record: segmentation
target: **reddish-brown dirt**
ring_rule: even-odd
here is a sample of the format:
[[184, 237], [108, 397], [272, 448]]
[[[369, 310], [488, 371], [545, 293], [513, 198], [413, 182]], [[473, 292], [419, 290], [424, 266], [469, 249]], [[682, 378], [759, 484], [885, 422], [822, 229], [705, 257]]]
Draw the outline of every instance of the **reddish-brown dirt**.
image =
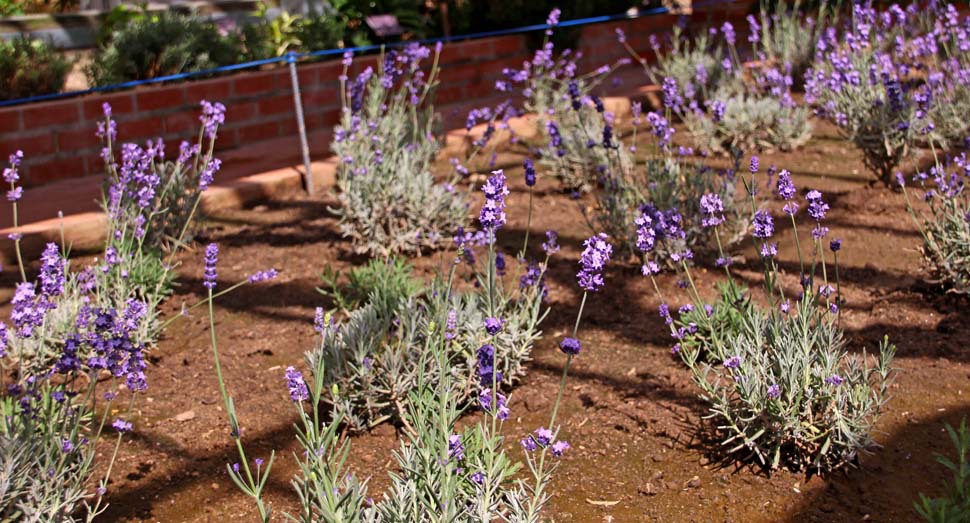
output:
[[[970, 329], [965, 301], [941, 294], [926, 282], [918, 251], [920, 240], [899, 193], [869, 185], [858, 154], [824, 127], [810, 144], [796, 153], [762, 155], [761, 163], [791, 169], [800, 188], [820, 188], [833, 208], [828, 219], [832, 236], [845, 239], [840, 259], [843, 291], [847, 299], [843, 320], [852, 351], [872, 350], [885, 334], [898, 346], [898, 377], [874, 438], [881, 444], [852, 468], [823, 478], [783, 471], [772, 473], [721, 460], [717, 446], [697, 437], [705, 410], [684, 366], [669, 351], [670, 338], [657, 312], [658, 300], [633, 263], [619, 262], [608, 268], [607, 288], [589, 299], [581, 333], [585, 350], [572, 365], [562, 412], [563, 434], [573, 445], [558, 469], [547, 515], [557, 521], [911, 521], [917, 518], [911, 505], [919, 493], [940, 494], [945, 474], [932, 455], [952, 452], [942, 424], [957, 423], [970, 409], [961, 389], [970, 387]], [[220, 283], [224, 286], [270, 266], [281, 269], [280, 279], [257, 286], [246, 286], [216, 303], [216, 321], [227, 384], [236, 401], [250, 455], [266, 457], [275, 449], [278, 461], [266, 495], [278, 520], [297, 503], [288, 480], [294, 471], [293, 411], [281, 376], [286, 365], [302, 365], [302, 355], [313, 345], [313, 308], [332, 305], [314, 289], [323, 268], [344, 269], [362, 262], [339, 235], [336, 221], [326, 208], [334, 202], [293, 195], [211, 217], [201, 240], [221, 244]], [[225, 464], [236, 461], [214, 375], [205, 314], [199, 313], [172, 324], [151, 358], [149, 391], [136, 402], [135, 431], [123, 444], [101, 522], [255, 521], [254, 507], [229, 481]], [[550, 312], [525, 381], [512, 392], [512, 417], [505, 427], [511, 446], [526, 432], [546, 423], [564, 360], [555, 345], [574, 319], [579, 296], [574, 277], [581, 241], [590, 234], [582, 219], [578, 202], [557, 192], [553, 180], [542, 180], [538, 187], [532, 234], [558, 229], [564, 249], [550, 262]], [[352, 439], [354, 471], [370, 478], [373, 496], [381, 494], [397, 443], [396, 429], [386, 424]], [[518, 250], [526, 224], [527, 193], [517, 170], [508, 170], [513, 183], [508, 224], [499, 241], [507, 254]], [[201, 298], [201, 248], [181, 256], [180, 285], [166, 308], [168, 315]], [[781, 266], [791, 274], [797, 265], [790, 233], [782, 237]], [[413, 261], [421, 274], [432, 273], [444, 257], [433, 255]], [[742, 264], [736, 274], [755, 287], [762, 273], [752, 264]], [[700, 287], [710, 293], [721, 273], [698, 269]], [[676, 296], [673, 277], [660, 282]], [[3, 281], [9, 297], [10, 275]]]

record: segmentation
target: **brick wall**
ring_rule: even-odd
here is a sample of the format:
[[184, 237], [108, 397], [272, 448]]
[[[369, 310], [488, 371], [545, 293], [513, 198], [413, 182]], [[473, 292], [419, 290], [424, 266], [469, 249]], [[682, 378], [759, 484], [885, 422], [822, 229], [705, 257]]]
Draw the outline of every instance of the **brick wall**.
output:
[[[227, 106], [226, 125], [221, 129], [217, 147], [224, 155], [297, 135], [288, 68], [278, 67], [266, 70], [246, 72], [200, 80], [0, 109], [0, 159], [20, 148], [26, 155], [22, 171], [24, 184], [29, 187], [103, 172], [95, 130], [103, 102], [111, 103], [119, 128], [119, 140], [140, 142], [161, 136], [171, 146], [183, 139], [192, 139], [198, 131], [198, 103], [204, 99], [221, 102]], [[435, 101], [450, 126], [461, 125], [464, 111], [494, 95], [493, 85], [505, 67], [519, 67], [530, 55], [525, 36], [517, 35], [481, 39], [444, 45], [441, 58], [441, 81]], [[300, 65], [298, 70], [307, 127], [312, 134], [311, 153], [316, 157], [328, 154], [329, 131], [339, 119], [339, 89], [340, 59]], [[669, 31], [676, 17], [664, 15], [586, 26], [582, 30], [578, 46], [584, 53], [584, 66], [594, 67], [626, 55], [616, 42], [615, 28], [623, 28], [632, 46], [646, 53], [648, 34]], [[294, 164], [299, 150], [294, 139], [292, 150], [280, 151], [278, 167]], [[374, 63], [374, 56], [355, 60], [355, 71]], [[696, 21], [711, 21], [710, 13], [694, 13]]]

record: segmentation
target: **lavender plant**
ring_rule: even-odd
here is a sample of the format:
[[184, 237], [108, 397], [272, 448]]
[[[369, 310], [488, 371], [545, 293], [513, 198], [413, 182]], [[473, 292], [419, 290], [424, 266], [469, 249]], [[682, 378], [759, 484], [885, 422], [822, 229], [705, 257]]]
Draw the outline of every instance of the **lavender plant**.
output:
[[[796, 188], [785, 170], [778, 178], [778, 193], [786, 200], [785, 211], [792, 224], [800, 263], [800, 291], [794, 295], [785, 289], [778, 267], [774, 217], [766, 210], [758, 210], [752, 193], [753, 244], [764, 266], [764, 289], [767, 308], [755, 304], [734, 280], [728, 257], [721, 253], [718, 265], [722, 266], [729, 282], [723, 286], [720, 299], [712, 304], [702, 298], [689, 264], [694, 254], [688, 248], [668, 255], [688, 285], [689, 302], [679, 308], [680, 318], [675, 320], [656, 280], [663, 261], [652, 247], [643, 250], [648, 258], [643, 269], [661, 300], [660, 313], [676, 341], [673, 350], [691, 370], [702, 399], [710, 406], [708, 415], [729, 454], [739, 453], [768, 469], [782, 467], [826, 472], [855, 461], [859, 453], [873, 446], [872, 427], [888, 397], [888, 389], [894, 376], [890, 365], [896, 348], [883, 339], [874, 366], [865, 353], [857, 357], [848, 354], [839, 318], [842, 305], [837, 260], [842, 241], [834, 239], [828, 244], [835, 262], [834, 280], [830, 280], [823, 240], [830, 230], [822, 224], [828, 207], [819, 191], [810, 191], [806, 196], [809, 217], [815, 222], [810, 249], [803, 254], [795, 219], [799, 204], [795, 200]], [[642, 237], [683, 237], [682, 231], [667, 224], [645, 222], [640, 231]], [[724, 219], [707, 197], [705, 224], [717, 233]]]
[[[700, 105], [708, 101], [724, 82], [734, 82], [735, 63], [726, 54], [729, 50], [716, 38], [717, 28], [700, 32], [693, 38], [687, 37], [682, 26], [678, 24], [672, 29], [669, 41], [669, 48], [665, 50], [659, 39], [654, 35], [650, 35], [649, 42], [656, 59], [654, 66], [648, 66], [648, 61], [642, 57], [627, 43], [624, 33], [618, 32], [618, 40], [638, 63], [642, 64], [649, 79], [656, 85], [661, 85], [670, 79], [679, 86], [689, 89], [690, 98], [696, 98]], [[724, 34], [726, 41], [733, 44], [734, 35], [733, 26], [727, 23], [724, 27]]]
[[927, 84], [912, 89], [906, 81], [908, 70], [886, 47], [892, 42], [885, 39], [887, 35], [893, 34], [894, 24], [892, 17], [878, 17], [876, 12], [869, 4], [854, 4], [852, 22], [841, 39], [832, 30], [818, 43], [819, 53], [813, 67], [806, 75], [806, 102], [812, 105], [818, 115], [833, 122], [844, 136], [862, 151], [866, 166], [886, 185], [891, 184], [898, 165], [913, 152], [914, 145], [919, 141], [946, 141], [936, 129], [930, 115], [933, 110], [932, 92]]
[[328, 265], [320, 276], [323, 286], [316, 288], [318, 292], [333, 299], [336, 306], [339, 310], [348, 312], [364, 306], [374, 292], [400, 299], [416, 295], [422, 291], [423, 283], [412, 275], [413, 267], [405, 261], [399, 259], [377, 260], [371, 259], [363, 266], [351, 268], [347, 273], [347, 282], [342, 284], [340, 271], [333, 271]]
[[[321, 336], [320, 348], [305, 355], [311, 374], [308, 382], [293, 366], [286, 370], [285, 377], [290, 398], [298, 408], [297, 438], [305, 452], [296, 456], [301, 471], [292, 481], [302, 505], [298, 514], [287, 515], [295, 522], [346, 521], [489, 521], [500, 518], [516, 521], [535, 521], [548, 498], [545, 490], [555, 463], [545, 463], [547, 451], [560, 458], [570, 445], [543, 427], [523, 440], [535, 482], [513, 478], [522, 465], [509, 458], [500, 429], [510, 414], [509, 399], [499, 391], [504, 380], [499, 361], [502, 336], [515, 322], [502, 314], [499, 275], [503, 265], [495, 249], [495, 234], [505, 222], [504, 199], [508, 193], [503, 173], [496, 171], [483, 188], [487, 198], [479, 219], [488, 249], [487, 267], [479, 280], [486, 293], [482, 306], [487, 317], [473, 326], [474, 335], [462, 333], [458, 310], [452, 309], [456, 268], [465, 248], [465, 240], [443, 286], [430, 294], [444, 297], [435, 309], [431, 300], [421, 314], [396, 321], [398, 333], [384, 343], [405, 345], [414, 359], [412, 382], [399, 416], [407, 434], [395, 456], [400, 471], [391, 475], [391, 486], [380, 501], [366, 504], [366, 481], [355, 480], [344, 468], [349, 443], [338, 438], [336, 428], [347, 422], [337, 404], [347, 389], [334, 381], [328, 367], [327, 346], [342, 344], [346, 347], [369, 343], [368, 338], [388, 338], [375, 310], [389, 301], [377, 290], [369, 303], [341, 325], [319, 310], [314, 324]], [[227, 396], [219, 362], [211, 307], [210, 322], [216, 370], [242, 464], [228, 467], [238, 487], [253, 499], [264, 522], [269, 520], [270, 510], [261, 497], [273, 462], [257, 462], [255, 475], [247, 462], [231, 397]], [[600, 273], [610, 254], [609, 244], [595, 237], [585, 259], [581, 284], [594, 291], [604, 284]], [[484, 413], [471, 427], [457, 429], [457, 422], [467, 404], [467, 339], [475, 339], [475, 403]], [[541, 297], [542, 268], [538, 268], [526, 285]], [[207, 282], [215, 280], [215, 250], [206, 263]], [[325, 423], [320, 408], [328, 403], [334, 406], [330, 423]], [[557, 249], [551, 238], [547, 244], [547, 253]], [[539, 461], [531, 455], [541, 446]], [[561, 385], [556, 410], [563, 394]], [[375, 362], [358, 364], [370, 368]]]
[[748, 15], [749, 34], [748, 39], [755, 57], [768, 67], [784, 66], [790, 69], [790, 76], [797, 86], [804, 78], [805, 72], [811, 67], [817, 52], [816, 46], [829, 27], [836, 27], [838, 23], [840, 3], [819, 2], [814, 17], [806, 16], [806, 4], [799, 0], [792, 2], [775, 2], [772, 8], [767, 1], [762, 1], [757, 15]]
[[755, 73], [760, 82], [765, 77], [780, 77], [783, 87], [778, 88], [772, 87], [767, 92], [730, 94], [728, 90], [723, 89], [718, 91], [708, 111], [695, 110], [685, 113], [682, 117], [688, 128], [695, 146], [707, 151], [726, 153], [734, 149], [763, 151], [776, 149], [790, 151], [806, 143], [812, 137], [812, 129], [809, 120], [810, 111], [806, 108], [795, 105], [790, 96], [791, 74], [782, 75], [774, 68]]
[[[0, 322], [0, 373], [13, 379], [0, 401], [3, 416], [0, 426], [0, 518], [13, 521], [91, 521], [106, 508], [105, 494], [122, 435], [133, 428], [129, 418], [136, 395], [147, 389], [145, 354], [156, 341], [163, 325], [158, 321], [158, 307], [174, 266], [160, 263], [156, 245], [145, 245], [146, 238], [162, 238], [152, 228], [164, 228], [179, 218], [186, 225], [172, 243], [171, 255], [175, 255], [191, 217], [171, 217], [179, 211], [158, 203], [166, 197], [155, 194], [158, 187], [174, 187], [152, 169], [164, 152], [161, 145], [150, 146], [148, 152], [126, 145], [121, 169], [114, 165], [110, 147], [117, 130], [106, 105], [106, 120], [98, 131], [107, 141], [103, 156], [108, 164], [110, 183], [105, 208], [108, 212], [107, 245], [102, 259], [79, 271], [71, 271], [65, 247], [50, 243], [44, 249], [36, 282], [28, 280], [20, 249], [21, 234], [12, 233], [21, 280], [12, 299], [11, 326]], [[24, 189], [17, 185], [23, 152], [13, 154], [2, 178], [11, 186], [6, 197], [12, 203], [14, 226], [18, 225], [18, 205]], [[114, 437], [114, 446], [105, 463], [96, 464], [105, 476], [93, 479], [100, 440]], [[122, 418], [108, 419], [111, 412], [123, 412]], [[217, 122], [209, 127], [214, 139]], [[147, 279], [136, 276], [150, 273], [155, 275]], [[118, 435], [108, 436], [109, 427]]]
[[[669, 120], [674, 114], [687, 125], [694, 145], [704, 151], [727, 153], [738, 148], [747, 150], [774, 149], [790, 150], [803, 144], [811, 137], [808, 109], [796, 106], [791, 95], [792, 80], [790, 64], [773, 64], [751, 69], [751, 74], [747, 76], [736, 45], [736, 32], [730, 22], [725, 22], [719, 30], [715, 28], [697, 37], [696, 44], [674, 43], [668, 58], [661, 58], [653, 68], [620, 36], [620, 42], [635, 59], [642, 64], [651, 80], [662, 85], [665, 117]], [[689, 71], [682, 64], [676, 68], [668, 66], [668, 62], [679, 63], [674, 57], [682, 53], [681, 60], [692, 65]], [[725, 42], [714, 47], [709, 41], [717, 40], [719, 33]], [[709, 61], [698, 60], [694, 54], [708, 55]], [[752, 33], [748, 40], [759, 41], [758, 33]], [[660, 57], [659, 47], [655, 42], [654, 50]]]
[[933, 123], [937, 133], [944, 138], [943, 145], [960, 145], [964, 137], [970, 134], [970, 125], [965, 117], [970, 108], [970, 31], [970, 18], [960, 16], [954, 3], [932, 2], [918, 14], [906, 13], [899, 9], [894, 10], [896, 25], [901, 25], [906, 37], [897, 38], [894, 53], [898, 60], [906, 64], [904, 71], [924, 82], [924, 96], [930, 96], [928, 120]]
[[916, 208], [910, 200], [911, 196], [901, 173], [897, 173], [897, 180], [905, 195], [909, 212], [920, 231], [923, 239], [922, 253], [924, 261], [930, 269], [932, 277], [950, 292], [965, 294], [970, 292], [970, 198], [965, 190], [970, 171], [970, 165], [966, 153], [961, 153], [949, 163], [938, 162], [927, 171], [918, 170], [912, 180], [922, 190], [922, 198], [926, 204], [925, 210]]
[[332, 148], [341, 161], [338, 169], [337, 185], [340, 208], [333, 211], [339, 216], [342, 234], [351, 240], [356, 252], [376, 256], [386, 257], [395, 254], [417, 254], [437, 247], [465, 222], [467, 210], [466, 197], [450, 183], [436, 184], [430, 170], [439, 146], [432, 132], [434, 116], [431, 100], [437, 83], [439, 46], [435, 50], [433, 65], [428, 73], [422, 69], [421, 62], [432, 54], [428, 48], [414, 44], [400, 52], [392, 50], [383, 53], [377, 73], [368, 67], [347, 86], [347, 71], [353, 59], [349, 53], [345, 56], [341, 87], [343, 106], [341, 124], [336, 128]]
[[[450, 290], [458, 267], [453, 267], [446, 279], [442, 274], [426, 287], [407, 289], [403, 293], [387, 288], [374, 288], [364, 306], [351, 312], [341, 328], [328, 337], [323, 336], [311, 359], [323, 358], [327, 384], [335, 384], [341, 393], [329, 399], [346, 424], [358, 430], [366, 429], [389, 419], [403, 421], [410, 394], [420, 373], [431, 379], [440, 370], [420, 367], [432, 363], [419, 351], [430, 324], [445, 316], [450, 365], [456, 375], [453, 379], [462, 392], [458, 399], [465, 402], [475, 394], [477, 380], [475, 376], [476, 348], [482, 344], [481, 327], [502, 317], [501, 332], [491, 337], [501, 384], [512, 384], [522, 376], [534, 342], [539, 336], [538, 326], [546, 314], [542, 307], [544, 265], [528, 266], [519, 286], [509, 289], [500, 277], [492, 289], [485, 285], [488, 274], [505, 271], [504, 256], [497, 256], [487, 266], [473, 271], [479, 284], [466, 292]], [[487, 235], [460, 232], [456, 239], [462, 253], [458, 259], [465, 258], [476, 268], [472, 249], [475, 243], [488, 243]], [[487, 202], [503, 200], [507, 192], [504, 174], [497, 170], [484, 188]]]
[[[634, 254], [638, 243], [637, 232], [638, 224], [645, 214], [653, 220], [666, 220], [665, 209], [681, 207], [688, 216], [700, 215], [701, 210], [699, 203], [702, 195], [710, 193], [717, 194], [723, 211], [735, 216], [742, 217], [735, 205], [736, 180], [735, 175], [741, 156], [735, 156], [733, 169], [716, 170], [700, 162], [691, 161], [692, 149], [681, 147], [675, 151], [670, 144], [674, 129], [665, 117], [653, 112], [647, 114], [648, 132], [640, 132], [639, 125], [643, 118], [639, 103], [633, 107], [634, 131], [628, 146], [614, 139], [610, 122], [606, 120], [602, 139], [588, 147], [602, 150], [607, 162], [597, 168], [600, 187], [595, 193], [597, 204], [592, 210], [582, 209], [590, 230], [606, 232], [628, 254]], [[687, 245], [692, 248], [713, 249], [714, 238], [710, 230], [691, 223], [684, 223], [685, 236], [674, 244], [663, 248], [677, 248]], [[732, 228], [725, 244], [735, 243], [744, 231], [744, 218], [731, 222], [739, 227]], [[634, 161], [633, 153], [646, 150], [648, 156], [641, 162]], [[640, 138], [644, 135], [651, 137], [643, 145]]]
[[510, 114], [528, 113], [535, 115], [535, 123], [542, 139], [535, 151], [539, 165], [559, 179], [564, 189], [571, 192], [589, 192], [598, 182], [591, 174], [597, 167], [606, 163], [607, 157], [603, 150], [589, 145], [602, 137], [605, 128], [613, 125], [613, 114], [608, 114], [607, 122], [596, 114], [605, 112], [603, 102], [591, 93], [618, 68], [629, 63], [628, 58], [611, 65], [604, 65], [586, 74], [578, 74], [578, 63], [583, 57], [582, 53], [567, 49], [557, 52], [551, 38], [554, 28], [558, 23], [559, 13], [557, 8], [549, 16], [547, 22], [551, 27], [547, 30], [541, 46], [530, 60], [524, 62], [521, 69], [503, 69], [503, 79], [496, 82], [496, 89], [522, 99], [521, 106]]
[[112, 228], [121, 233], [122, 238], [112, 238], [113, 241], [124, 241], [129, 234], [143, 250], [168, 253], [180, 242], [189, 241], [194, 233], [191, 229], [202, 193], [211, 185], [222, 162], [213, 156], [218, 129], [225, 121], [225, 108], [222, 104], [201, 101], [201, 124], [196, 143], [181, 142], [175, 161], [165, 160], [165, 144], [161, 139], [148, 141], [144, 148], [130, 142], [121, 145], [120, 159], [116, 160], [113, 149], [117, 136], [117, 124], [113, 121], [111, 106], [105, 103], [103, 107], [105, 119], [98, 126], [98, 135], [104, 145], [102, 154], [106, 167], [107, 196], [104, 203], [105, 211], [113, 222]]

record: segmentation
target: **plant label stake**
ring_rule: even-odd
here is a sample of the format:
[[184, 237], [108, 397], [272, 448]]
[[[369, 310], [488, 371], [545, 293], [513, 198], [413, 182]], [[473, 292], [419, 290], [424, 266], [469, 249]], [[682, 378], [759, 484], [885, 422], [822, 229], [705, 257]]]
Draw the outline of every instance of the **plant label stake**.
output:
[[295, 52], [291, 51], [286, 54], [286, 61], [289, 67], [294, 101], [294, 105], [301, 145], [301, 151], [304, 164], [304, 182], [308, 195], [313, 196], [314, 192], [312, 172], [305, 124], [300, 91], [296, 65], [297, 55]]

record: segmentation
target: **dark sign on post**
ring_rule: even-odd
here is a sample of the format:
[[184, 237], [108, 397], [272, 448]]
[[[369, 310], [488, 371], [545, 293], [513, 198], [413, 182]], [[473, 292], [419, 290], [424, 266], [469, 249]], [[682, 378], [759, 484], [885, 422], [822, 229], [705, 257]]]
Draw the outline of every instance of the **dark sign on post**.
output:
[[404, 31], [395, 15], [391, 14], [383, 14], [365, 17], [365, 22], [372, 31], [379, 37], [397, 36], [403, 34]]

